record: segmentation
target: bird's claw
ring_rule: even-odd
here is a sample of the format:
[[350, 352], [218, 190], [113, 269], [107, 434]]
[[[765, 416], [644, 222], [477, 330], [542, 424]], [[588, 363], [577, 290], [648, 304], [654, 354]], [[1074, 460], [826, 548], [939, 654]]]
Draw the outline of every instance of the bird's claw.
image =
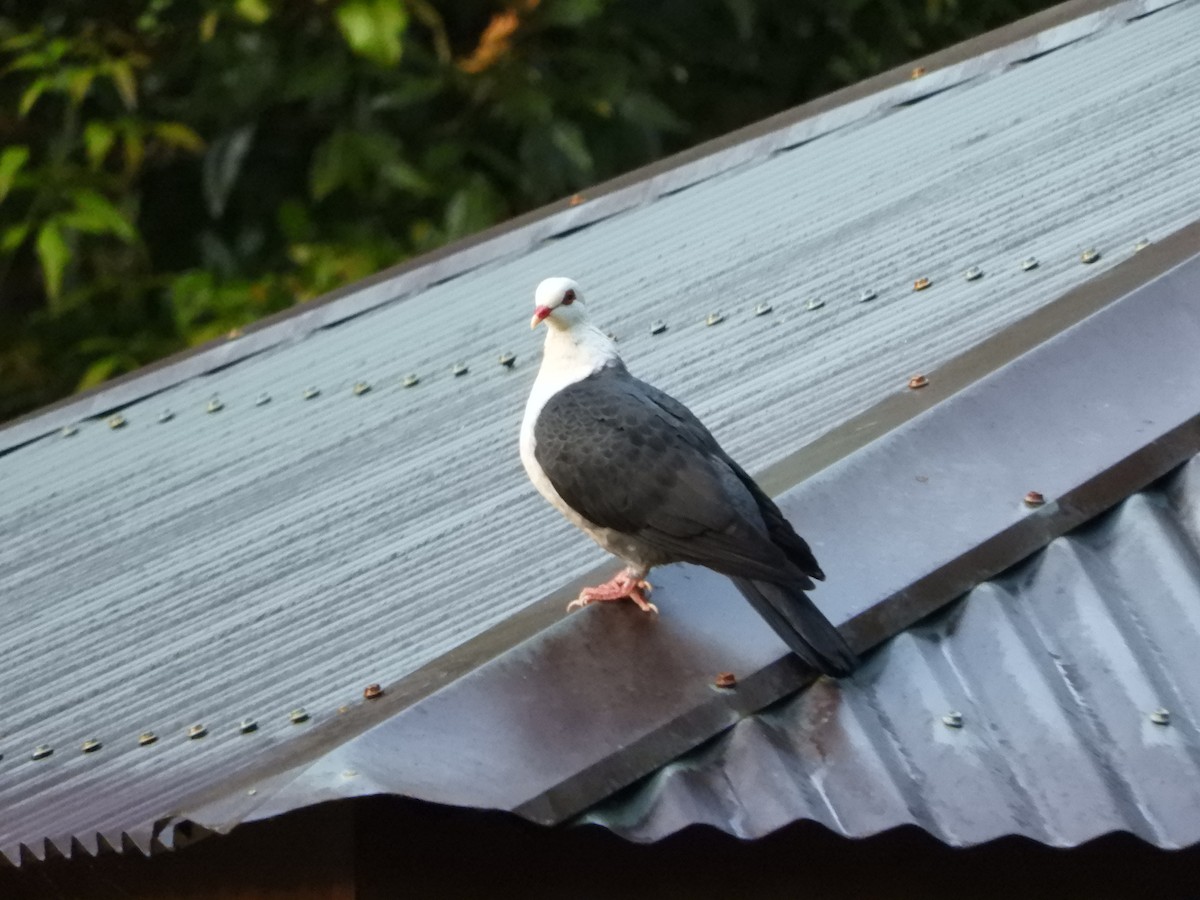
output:
[[634, 579], [623, 573], [604, 585], [583, 589], [577, 598], [568, 604], [567, 613], [596, 602], [610, 602], [628, 599], [633, 601], [643, 612], [655, 614], [659, 613], [658, 607], [643, 596], [653, 590], [653, 586], [643, 579]]

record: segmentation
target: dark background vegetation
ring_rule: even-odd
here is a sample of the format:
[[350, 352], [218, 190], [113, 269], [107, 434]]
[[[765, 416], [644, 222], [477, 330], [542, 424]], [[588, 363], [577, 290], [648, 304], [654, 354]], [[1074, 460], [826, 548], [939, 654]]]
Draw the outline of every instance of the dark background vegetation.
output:
[[1040, 0], [378, 0], [0, 0], [0, 421], [239, 326], [611, 176], [1050, 5]]

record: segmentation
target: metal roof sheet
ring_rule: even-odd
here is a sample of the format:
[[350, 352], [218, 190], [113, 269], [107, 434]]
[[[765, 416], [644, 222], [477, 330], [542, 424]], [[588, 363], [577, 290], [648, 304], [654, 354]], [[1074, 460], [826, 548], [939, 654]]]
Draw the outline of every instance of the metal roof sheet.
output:
[[1164, 848], [1200, 843], [1200, 474], [1200, 457], [1095, 521], [1051, 543], [1045, 550], [885, 645], [853, 676], [835, 684], [824, 681], [737, 726], [582, 817], [638, 841], [653, 840], [700, 822], [745, 838], [760, 836], [796, 819], [812, 819], [845, 836], [865, 836], [901, 825], [916, 825], [952, 845], [971, 845], [1014, 833], [1054, 846], [1073, 846], [1109, 832], [1125, 831]]
[[[993, 59], [780, 129], [751, 153], [734, 149], [681, 186], [667, 178], [644, 204], [558, 216], [465, 254], [478, 266], [438, 283], [439, 266], [376, 281], [301, 319], [193, 357], [183, 380], [129, 382], [2, 431], [0, 527], [0, 850], [12, 857], [21, 842], [40, 852], [43, 836], [68, 850], [73, 836], [94, 850], [97, 832], [113, 844], [267, 759], [282, 768], [364, 725], [337, 712], [371, 682], [394, 683], [596, 564], [601, 557], [539, 503], [518, 468], [514, 440], [536, 348], [523, 329], [532, 285], [545, 274], [568, 272], [584, 283], [600, 318], [613, 324], [632, 369], [688, 401], [747, 467], [758, 470], [896, 390], [911, 371], [931, 368], [1132, 254], [1137, 238], [1164, 238], [1194, 218], [1200, 196], [1200, 124], [1191, 101], [1200, 85], [1200, 3], [1184, 2], [1125, 23], [1159, 4], [1123, 3], [1084, 28], [1077, 21]], [[124, 427], [87, 418], [70, 438], [47, 432], [69, 416], [104, 412], [121, 403]], [[236, 724], [247, 715], [260, 723], [254, 735], [239, 735]], [[520, 353], [515, 370], [495, 362], [505, 349]], [[312, 717], [294, 726], [286, 713], [302, 704]], [[202, 721], [209, 736], [188, 741], [183, 730]], [[1094, 245], [1101, 259], [1084, 266], [1077, 254]], [[762, 298], [775, 304], [770, 316], [750, 313]], [[719, 309], [727, 320], [710, 329], [702, 318]], [[40, 743], [55, 747], [52, 757], [29, 759]], [[77, 748], [94, 736], [104, 747], [86, 755]], [[137, 735], [151, 728], [161, 739], [139, 747]], [[924, 275], [934, 285], [914, 295], [911, 282]], [[664, 335], [648, 334], [653, 319], [669, 322]], [[985, 270], [977, 282], [961, 277], [972, 264]], [[422, 375], [419, 386], [400, 387], [409, 371]], [[471, 365], [461, 378], [449, 372], [457, 360]], [[1019, 265], [1030, 254], [1042, 261], [1032, 272]], [[876, 289], [877, 300], [857, 302], [864, 287]]]

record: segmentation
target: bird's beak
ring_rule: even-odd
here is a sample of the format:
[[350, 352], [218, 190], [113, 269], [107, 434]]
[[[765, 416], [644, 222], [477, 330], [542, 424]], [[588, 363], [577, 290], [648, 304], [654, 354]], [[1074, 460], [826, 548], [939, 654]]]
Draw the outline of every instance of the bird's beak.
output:
[[531, 329], [535, 329], [540, 323], [550, 315], [552, 311], [550, 307], [544, 306], [540, 306], [536, 308], [530, 324]]

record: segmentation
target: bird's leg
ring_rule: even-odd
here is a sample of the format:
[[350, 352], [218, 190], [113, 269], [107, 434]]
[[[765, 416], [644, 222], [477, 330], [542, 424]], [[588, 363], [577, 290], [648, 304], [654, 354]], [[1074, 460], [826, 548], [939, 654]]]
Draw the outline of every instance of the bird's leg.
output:
[[630, 599], [644, 612], [658, 614], [658, 608], [644, 597], [652, 590], [652, 585], [644, 579], [645, 571], [636, 571], [630, 568], [624, 570], [606, 583], [593, 587], [583, 589], [576, 600], [572, 601], [567, 608], [568, 612], [581, 608], [593, 602], [606, 602]]

